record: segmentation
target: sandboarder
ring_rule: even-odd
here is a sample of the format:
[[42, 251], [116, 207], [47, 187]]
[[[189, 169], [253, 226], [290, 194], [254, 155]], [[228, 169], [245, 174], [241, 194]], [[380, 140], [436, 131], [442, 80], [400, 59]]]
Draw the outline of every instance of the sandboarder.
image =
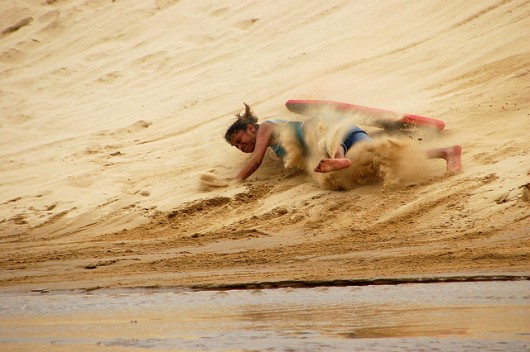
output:
[[[267, 120], [258, 125], [258, 118], [253, 112], [249, 105], [245, 104], [245, 113], [236, 114], [237, 119], [226, 131], [225, 138], [228, 143], [245, 153], [252, 153], [252, 157], [240, 171], [236, 177], [236, 181], [243, 181], [253, 174], [260, 166], [269, 147], [274, 151], [276, 155], [282, 158], [286, 157], [286, 151], [279, 138], [279, 126], [283, 123], [292, 128], [302, 151], [307, 148], [304, 136], [306, 127], [303, 122], [293, 121]], [[313, 171], [324, 173], [336, 171], [351, 167], [352, 163], [346, 156], [347, 151], [355, 144], [360, 142], [369, 143], [374, 140], [366, 132], [358, 127], [353, 126], [346, 132], [341, 144], [333, 154], [321, 159]], [[460, 145], [454, 145], [449, 147], [430, 149], [425, 152], [428, 159], [441, 158], [447, 162], [447, 173], [455, 173], [461, 171], [461, 155], [462, 149]]]

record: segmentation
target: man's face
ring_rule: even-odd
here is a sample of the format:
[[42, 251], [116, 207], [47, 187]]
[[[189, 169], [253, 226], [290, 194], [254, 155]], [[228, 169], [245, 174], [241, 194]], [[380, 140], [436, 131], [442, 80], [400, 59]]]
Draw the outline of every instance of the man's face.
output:
[[240, 150], [245, 153], [251, 153], [254, 151], [256, 139], [255, 138], [255, 129], [253, 125], [248, 125], [247, 130], [243, 131], [242, 130], [238, 131], [231, 136], [230, 141], [232, 146], [234, 146]]

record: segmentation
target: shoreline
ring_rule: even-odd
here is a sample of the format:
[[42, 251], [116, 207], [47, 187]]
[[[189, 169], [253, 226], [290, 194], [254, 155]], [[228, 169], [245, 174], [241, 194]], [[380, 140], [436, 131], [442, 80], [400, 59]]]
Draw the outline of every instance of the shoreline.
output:
[[530, 273], [512, 273], [508, 274], [503, 274], [459, 275], [418, 276], [398, 277], [382, 277], [362, 279], [314, 280], [284, 280], [278, 281], [244, 282], [228, 284], [193, 284], [184, 286], [180, 285], [149, 285], [127, 286], [104, 286], [82, 287], [67, 289], [33, 288], [23, 289], [17, 286], [7, 287], [9, 286], [0, 287], [0, 295], [12, 293], [34, 293], [49, 294], [69, 292], [76, 293], [90, 292], [91, 293], [122, 292], [123, 291], [128, 292], [147, 291], [151, 292], [184, 291], [188, 292], [207, 291], [253, 290], [290, 288], [294, 289], [301, 288], [338, 287], [354, 287], [387, 285], [418, 284], [474, 282], [495, 282], [530, 281]]

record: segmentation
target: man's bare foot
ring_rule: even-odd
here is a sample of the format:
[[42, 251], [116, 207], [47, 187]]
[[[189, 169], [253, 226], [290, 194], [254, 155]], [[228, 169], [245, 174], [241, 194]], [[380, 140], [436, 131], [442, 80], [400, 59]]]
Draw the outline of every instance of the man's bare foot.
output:
[[346, 158], [325, 158], [327, 159], [322, 159], [314, 170], [316, 172], [326, 173], [328, 172], [335, 171], [347, 168], [351, 166], [352, 164], [351, 160]]
[[426, 154], [428, 158], [432, 159], [439, 158], [443, 158], [447, 163], [447, 168], [446, 172], [450, 174], [453, 173], [457, 173], [461, 171], [461, 161], [462, 147], [459, 145], [452, 145], [454, 146], [441, 148], [427, 150]]
[[453, 145], [455, 146], [448, 147], [446, 153], [446, 155], [444, 159], [447, 161], [447, 173], [457, 173], [461, 171], [461, 161], [462, 147], [459, 145]]

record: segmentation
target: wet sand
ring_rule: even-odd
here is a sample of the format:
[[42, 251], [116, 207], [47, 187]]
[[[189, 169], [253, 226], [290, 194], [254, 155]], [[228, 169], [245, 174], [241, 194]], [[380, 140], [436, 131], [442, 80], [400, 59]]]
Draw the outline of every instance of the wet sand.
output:
[[527, 280], [509, 283], [495, 282], [385, 285], [356, 287], [322, 287], [318, 288], [210, 291], [135, 289], [123, 290], [113, 289], [90, 292], [16, 293], [1, 293], [0, 298], [0, 347], [5, 350], [65, 351], [69, 350], [100, 351], [142, 350], [229, 351], [269, 350], [274, 351], [378, 351], [401, 350], [414, 351], [437, 350], [449, 351], [453, 350], [524, 351], [530, 347], [530, 284]]

